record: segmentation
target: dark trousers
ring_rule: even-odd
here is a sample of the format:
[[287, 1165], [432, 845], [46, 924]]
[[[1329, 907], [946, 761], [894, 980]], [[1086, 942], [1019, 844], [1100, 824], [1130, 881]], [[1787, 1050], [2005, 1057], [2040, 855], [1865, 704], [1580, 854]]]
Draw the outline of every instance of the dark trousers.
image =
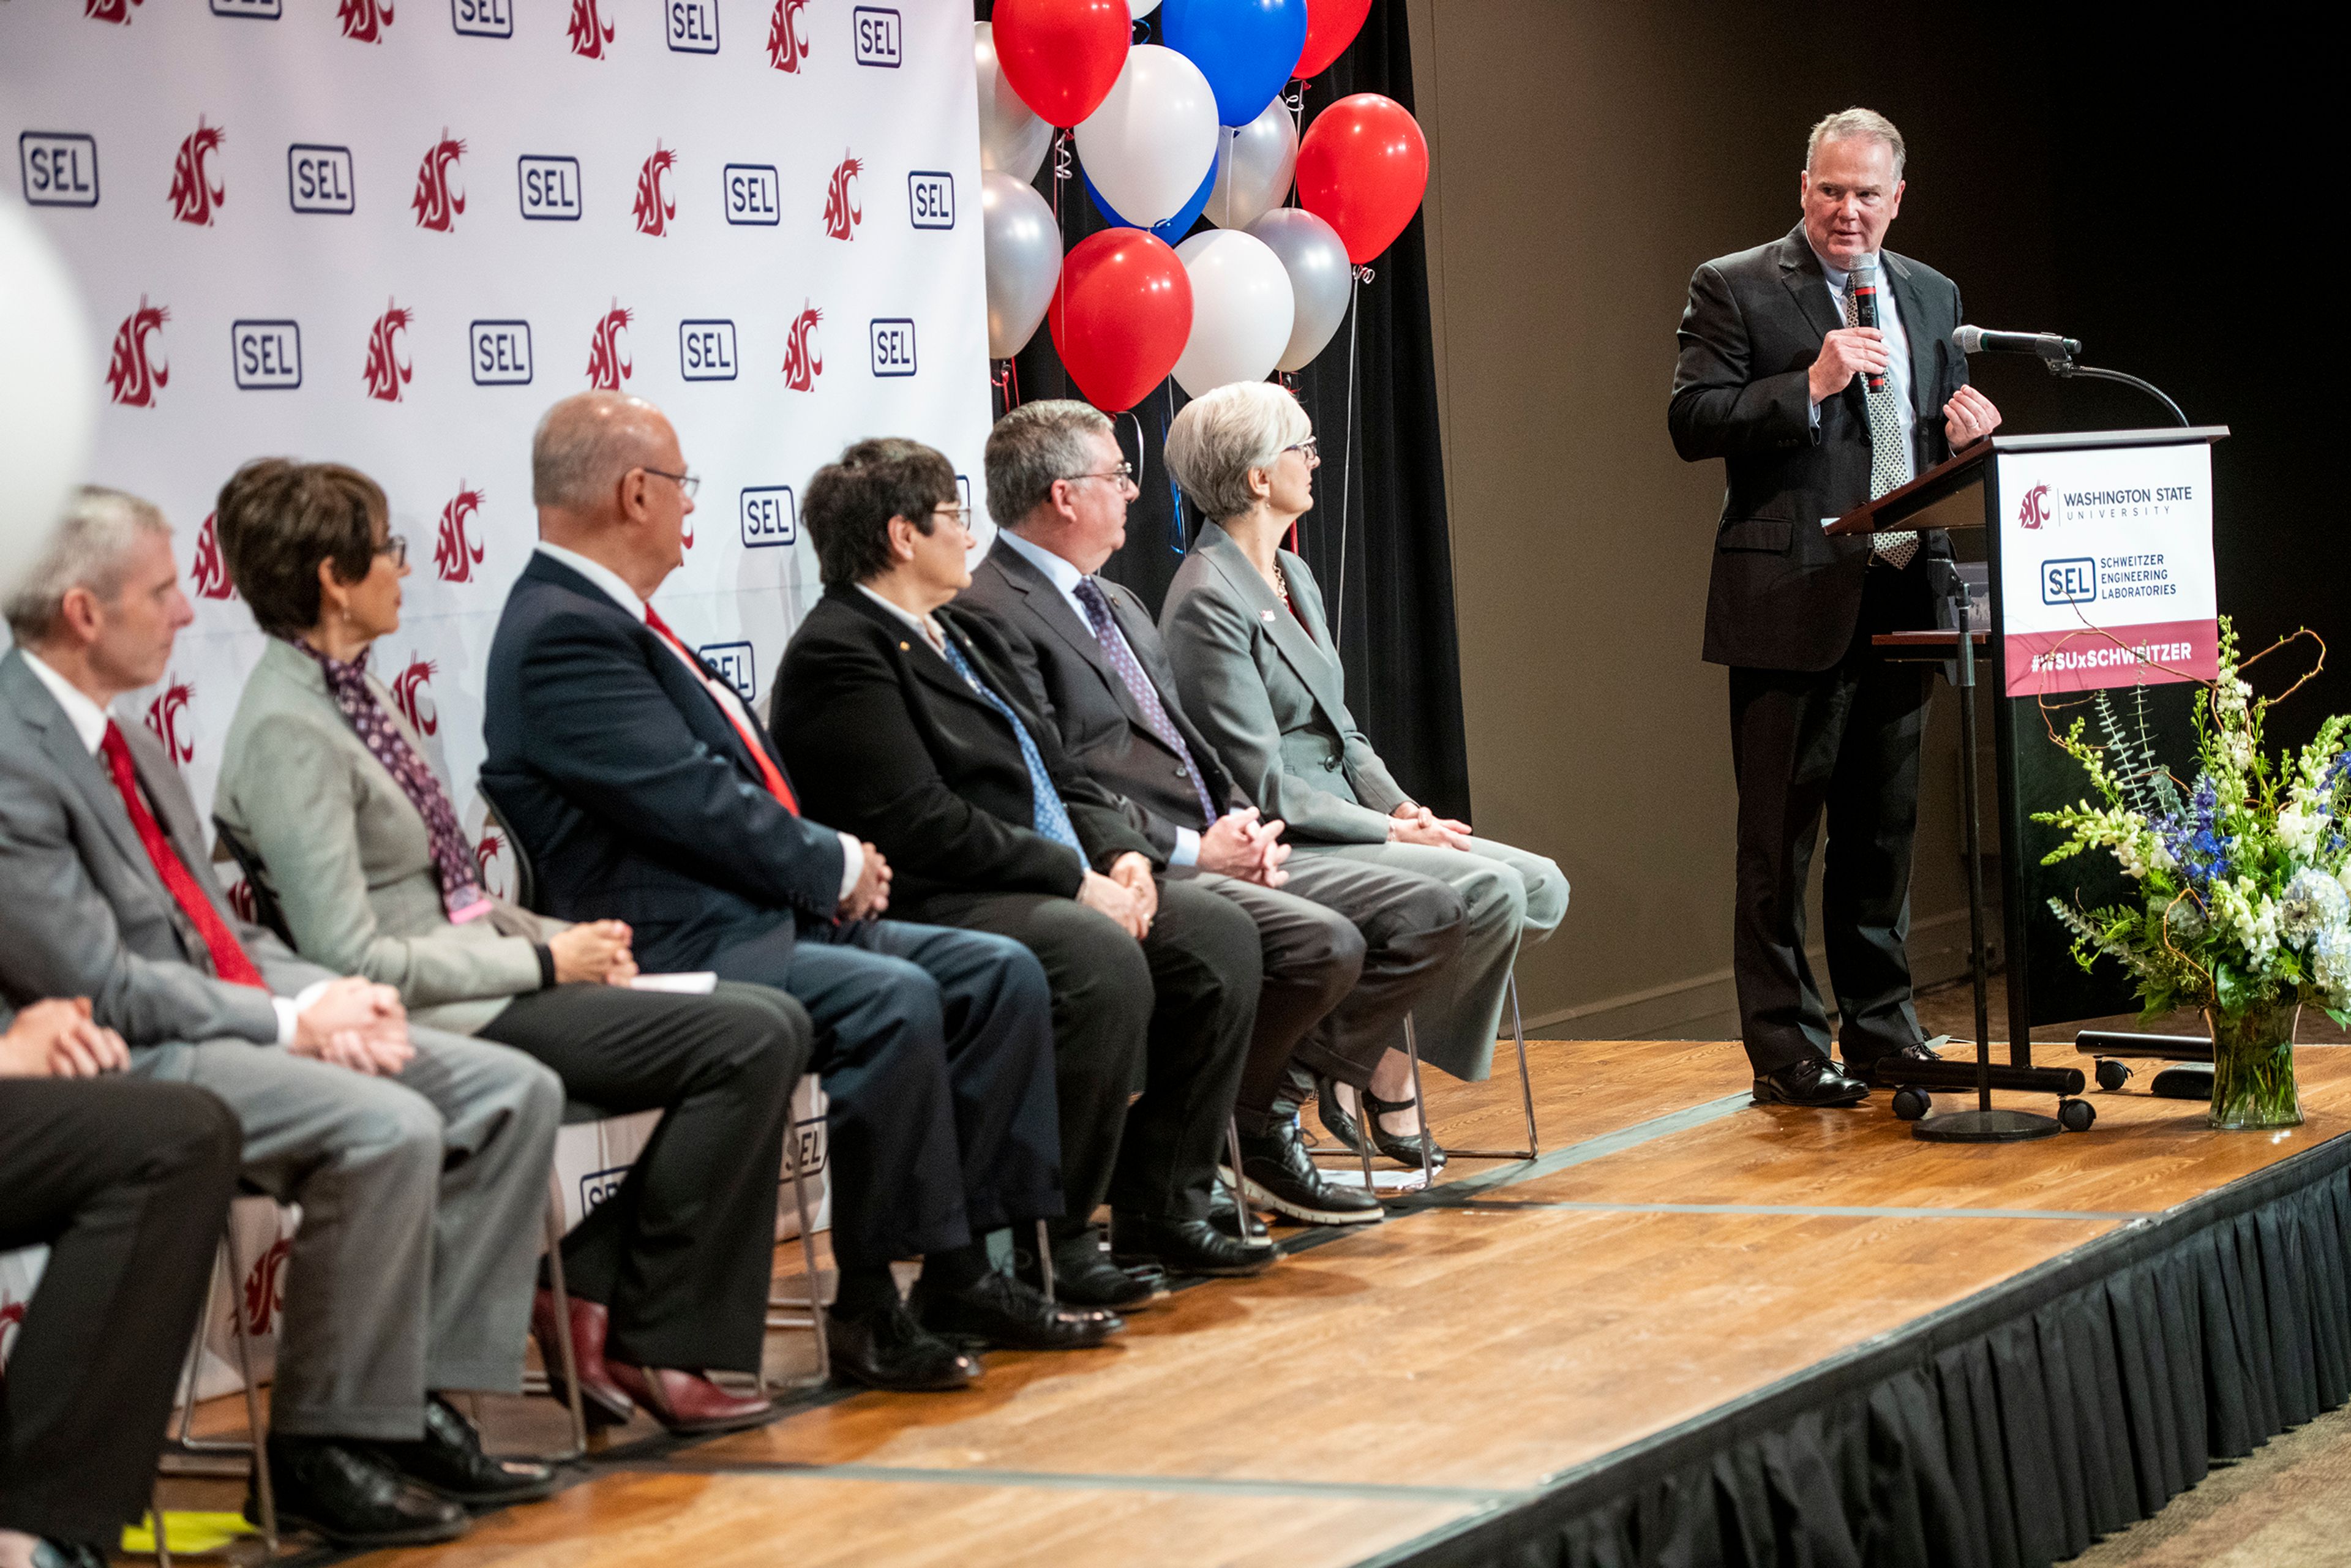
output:
[[564, 1239], [567, 1291], [608, 1307], [610, 1358], [633, 1365], [757, 1372], [760, 1364], [783, 1143], [789, 1131], [790, 1094], [811, 1056], [811, 1025], [799, 1005], [765, 987], [723, 985], [707, 997], [642, 992], [602, 985], [571, 984], [516, 997], [480, 1030], [480, 1038], [524, 1051], [558, 1072], [569, 1097], [616, 1113], [661, 1109], [664, 1117], [619, 1187]]
[[91, 1080], [0, 1080], [0, 1250], [47, 1243], [52, 1253], [21, 1323], [0, 1389], [0, 1527], [110, 1552], [149, 1503], [157, 1458], [235, 1182], [242, 1142], [237, 1120], [214, 1095], [191, 1086], [111, 1076]]
[[1870, 649], [1872, 632], [1932, 624], [1921, 561], [1900, 570], [1872, 564], [1855, 641], [1838, 665], [1820, 674], [1737, 668], [1729, 671], [1733, 757], [1739, 791], [1733, 956], [1743, 1041], [1759, 1074], [1830, 1052], [1827, 1016], [1805, 954], [1805, 895], [1812, 855], [1823, 815], [1828, 825], [1823, 879], [1824, 947], [1840, 1017], [1839, 1041], [1846, 1062], [1860, 1067], [1919, 1039], [1906, 947], [1921, 742], [1928, 710], [1930, 668], [1885, 662]]
[[1060, 1216], [1063, 1202], [1056, 1129], [1051, 1019], [1046, 976], [1020, 944], [987, 935], [891, 920], [775, 929], [709, 959], [721, 977], [786, 989], [805, 1007], [816, 1029], [814, 1064], [830, 1096], [829, 1137], [833, 1194], [831, 1247], [843, 1270], [865, 1269], [961, 1246], [1013, 1220]]
[[1158, 914], [1148, 936], [1139, 945], [1107, 917], [1070, 899], [1025, 893], [944, 893], [926, 895], [915, 912], [925, 919], [1009, 936], [1037, 956], [1050, 985], [1067, 1216], [1057, 1229], [1065, 1236], [1081, 1230], [1105, 1198], [1116, 1210], [1154, 1218], [1202, 1218], [1207, 1212], [1207, 1190], [1246, 1055], [1263, 969], [1256, 926], [1235, 904], [1184, 879], [1161, 882]]

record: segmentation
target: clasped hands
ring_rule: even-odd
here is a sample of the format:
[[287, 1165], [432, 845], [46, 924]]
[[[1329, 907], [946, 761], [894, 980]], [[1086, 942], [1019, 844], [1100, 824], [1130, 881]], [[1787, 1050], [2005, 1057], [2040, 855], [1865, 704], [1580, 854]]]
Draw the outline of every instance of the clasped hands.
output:
[[1388, 841], [1466, 850], [1473, 831], [1469, 824], [1459, 820], [1439, 817], [1426, 808], [1408, 800], [1398, 804], [1390, 814], [1387, 828]]
[[[1881, 329], [1848, 326], [1826, 334], [1820, 353], [1807, 373], [1812, 402], [1817, 404], [1846, 389], [1856, 375], [1883, 374], [1891, 361]], [[1976, 388], [1963, 383], [1943, 407], [1947, 441], [1955, 453], [1991, 434], [2002, 421], [1999, 409]]]

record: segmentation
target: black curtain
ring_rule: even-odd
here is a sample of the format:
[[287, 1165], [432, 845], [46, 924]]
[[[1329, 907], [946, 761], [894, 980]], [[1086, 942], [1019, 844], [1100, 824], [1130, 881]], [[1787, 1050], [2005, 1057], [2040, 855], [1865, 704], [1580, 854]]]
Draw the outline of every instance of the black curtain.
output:
[[[1314, 423], [1322, 451], [1315, 509], [1301, 521], [1299, 550], [1322, 583], [1338, 628], [1350, 706], [1400, 782], [1418, 800], [1445, 814], [1471, 818], [1422, 220], [1417, 215], [1358, 287], [1353, 314], [1322, 354], [1294, 379], [1296, 393]], [[1202, 519], [1176, 492], [1161, 457], [1166, 426], [1188, 399], [1171, 378], [1118, 420], [1122, 445], [1136, 462], [1143, 494], [1130, 512], [1128, 541], [1103, 571], [1157, 607]], [[1361, 35], [1328, 71], [1303, 85], [1304, 126], [1323, 106], [1355, 91], [1377, 92], [1414, 108], [1407, 20], [1403, 0], [1374, 0]], [[1081, 397], [1060, 363], [1047, 326], [1040, 326], [997, 403], [1049, 397]], [[1074, 172], [1057, 193], [1065, 248], [1106, 226]], [[1051, 155], [1035, 183], [1050, 204], [1057, 201]], [[1137, 41], [1156, 42], [1156, 12], [1137, 25]], [[988, 20], [991, 0], [976, 0], [977, 19]]]

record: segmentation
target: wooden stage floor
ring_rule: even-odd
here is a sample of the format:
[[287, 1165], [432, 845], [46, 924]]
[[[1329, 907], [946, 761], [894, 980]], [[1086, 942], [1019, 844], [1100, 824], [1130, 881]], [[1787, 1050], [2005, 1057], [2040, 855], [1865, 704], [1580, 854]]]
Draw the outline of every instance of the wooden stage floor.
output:
[[[2298, 1052], [2308, 1124], [2283, 1134], [2210, 1134], [2199, 1106], [2129, 1092], [2098, 1094], [2095, 1128], [2022, 1145], [1976, 1147], [1917, 1143], [1878, 1094], [1858, 1112], [1753, 1107], [1735, 1044], [1549, 1042], [1531, 1046], [1545, 1155], [1536, 1163], [1458, 1161], [1438, 1189], [1378, 1225], [1346, 1233], [1281, 1232], [1299, 1251], [1259, 1280], [1196, 1284], [1137, 1314], [1113, 1347], [1065, 1356], [996, 1354], [978, 1389], [951, 1396], [825, 1395], [762, 1430], [688, 1446], [631, 1427], [555, 1500], [483, 1519], [461, 1543], [360, 1559], [405, 1568], [541, 1563], [566, 1568], [877, 1564], [1353, 1564], [1376, 1561], [1528, 1497], [1552, 1476], [1705, 1413], [2351, 1129], [2351, 1051], [2310, 1046]], [[1521, 1135], [1514, 1079], [1429, 1088], [1444, 1142], [1511, 1148]], [[547, 1401], [493, 1402], [499, 1438], [557, 1435]], [[778, 1333], [771, 1354], [804, 1357], [806, 1335]]]

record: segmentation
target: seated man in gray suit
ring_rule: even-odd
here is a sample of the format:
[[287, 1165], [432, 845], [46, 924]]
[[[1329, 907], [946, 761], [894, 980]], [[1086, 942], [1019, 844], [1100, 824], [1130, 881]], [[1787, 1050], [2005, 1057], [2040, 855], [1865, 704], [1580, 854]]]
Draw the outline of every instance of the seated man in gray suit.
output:
[[309, 966], [233, 913], [209, 867], [193, 803], [168, 758], [142, 727], [114, 722], [108, 704], [163, 676], [177, 632], [193, 618], [178, 583], [168, 526], [152, 505], [115, 491], [83, 489], [5, 610], [16, 646], [0, 659], [0, 994], [14, 1005], [57, 996], [90, 998], [94, 1020], [126, 1040], [132, 1075], [192, 1083], [218, 1096], [241, 1124], [243, 1182], [304, 1209], [292, 1253], [272, 1398], [268, 1461], [280, 1515], [348, 1545], [444, 1541], [466, 1529], [465, 1505], [523, 1500], [552, 1489], [549, 1467], [493, 1461], [441, 1389], [517, 1392], [541, 1217], [562, 1094], [555, 1074], [516, 1051], [409, 1027], [394, 990]]
[[1296, 1111], [1318, 1074], [1364, 1091], [1405, 1013], [1461, 950], [1466, 912], [1460, 896], [1441, 881], [1404, 870], [1322, 856], [1290, 857], [1280, 821], [1261, 821], [1186, 712], [1156, 628], [1133, 594], [1093, 575], [1124, 541], [1127, 507], [1136, 492], [1107, 417], [1083, 402], [1045, 399], [1022, 404], [997, 423], [986, 446], [987, 505], [1001, 531], [956, 604], [987, 617], [1002, 632], [1041, 716], [1056, 726], [1071, 758], [1116, 796], [1130, 821], [1170, 858], [1172, 869], [1249, 913], [1263, 943], [1264, 979], [1235, 1113], [1248, 1198], [1305, 1223], [1341, 1224], [1379, 1219], [1383, 1209], [1370, 1191], [1326, 1180], [1306, 1154]]

